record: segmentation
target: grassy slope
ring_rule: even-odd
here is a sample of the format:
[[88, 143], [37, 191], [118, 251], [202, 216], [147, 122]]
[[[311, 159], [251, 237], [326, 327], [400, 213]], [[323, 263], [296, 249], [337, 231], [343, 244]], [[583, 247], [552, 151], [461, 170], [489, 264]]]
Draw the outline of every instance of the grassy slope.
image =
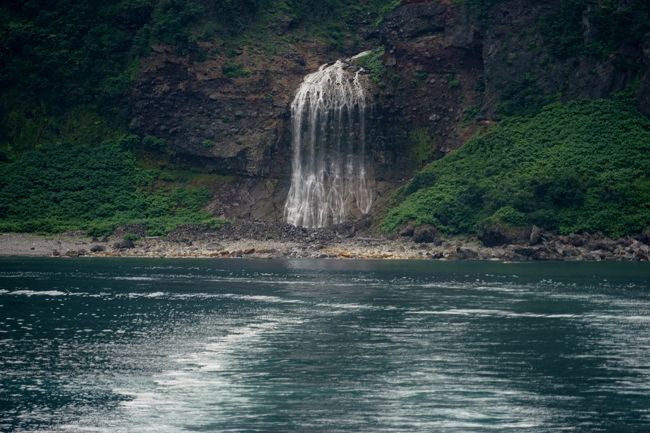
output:
[[149, 235], [161, 235], [184, 223], [201, 223], [217, 227], [222, 222], [201, 210], [210, 197], [209, 189], [204, 186], [153, 186], [161, 183], [161, 172], [139, 168], [132, 153], [126, 147], [129, 143], [122, 141], [90, 146], [72, 145], [51, 145], [23, 153], [14, 162], [0, 165], [0, 231], [33, 232], [56, 232], [74, 229], [83, 229], [96, 236], [110, 233], [119, 225], [130, 223], [145, 223]]
[[650, 120], [634, 110], [627, 100], [596, 100], [551, 105], [532, 118], [514, 118], [504, 121], [486, 133], [476, 137], [459, 150], [427, 166], [406, 186], [398, 192], [395, 203], [399, 203], [386, 214], [383, 224], [384, 230], [395, 231], [403, 222], [430, 223], [450, 234], [476, 233], [482, 225], [496, 219], [513, 225], [536, 224], [545, 228], [562, 232], [601, 231], [613, 237], [638, 232], [650, 225]]

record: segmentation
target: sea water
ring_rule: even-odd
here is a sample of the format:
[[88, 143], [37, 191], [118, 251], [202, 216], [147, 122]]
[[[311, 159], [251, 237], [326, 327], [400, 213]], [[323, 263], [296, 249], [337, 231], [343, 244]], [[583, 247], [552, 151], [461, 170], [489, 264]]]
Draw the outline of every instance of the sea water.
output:
[[650, 431], [650, 267], [646, 264], [616, 263], [483, 263], [299, 260], [246, 261], [242, 260], [42, 259], [0, 258], [0, 430], [22, 432], [645, 432]]

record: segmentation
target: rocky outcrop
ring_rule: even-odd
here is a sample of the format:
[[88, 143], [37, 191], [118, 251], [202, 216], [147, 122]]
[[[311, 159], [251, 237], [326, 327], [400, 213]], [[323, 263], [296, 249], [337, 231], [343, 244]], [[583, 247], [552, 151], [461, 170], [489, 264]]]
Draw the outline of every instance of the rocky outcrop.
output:
[[[516, 108], [525, 110], [547, 102], [558, 95], [563, 99], [590, 98], [601, 98], [622, 90], [631, 83], [639, 69], [639, 47], [621, 46], [606, 55], [590, 51], [586, 47], [592, 43], [594, 27], [586, 8], [582, 14], [571, 19], [573, 12], [562, 9], [562, 2], [557, 0], [533, 3], [519, 0], [501, 1], [490, 11], [483, 24], [482, 49], [486, 88], [485, 111], [497, 112], [500, 104], [515, 104]], [[550, 21], [562, 18], [567, 19], [566, 25], [571, 25], [576, 28], [565, 29], [557, 28]], [[561, 33], [573, 34], [574, 40], [570, 40]], [[564, 37], [568, 40], [552, 41]]]
[[133, 241], [128, 239], [124, 239], [113, 244], [113, 248], [118, 250], [122, 250], [135, 248], [135, 245]]
[[[222, 56], [203, 61], [193, 61], [191, 57], [177, 55], [171, 47], [158, 46], [153, 54], [143, 62], [140, 76], [131, 98], [132, 128], [141, 135], [149, 135], [164, 140], [166, 148], [176, 159], [220, 174], [253, 177], [270, 177], [286, 167], [285, 159], [276, 157], [284, 137], [284, 121], [293, 91], [302, 78], [307, 67], [305, 58], [297, 51], [281, 58], [266, 59], [243, 52], [230, 59]], [[208, 45], [202, 48], [209, 51], [214, 48]]]
[[500, 223], [493, 223], [485, 226], [479, 230], [478, 237], [485, 246], [490, 247], [519, 243], [531, 242], [533, 231], [527, 227], [521, 227], [511, 226]]
[[643, 52], [643, 59], [645, 70], [643, 77], [640, 84], [638, 95], [638, 106], [639, 110], [648, 116], [650, 116], [650, 34], [647, 34], [644, 39]]
[[[506, 0], [493, 3], [491, 8], [480, 10], [468, 2], [426, 1], [405, 2], [386, 17], [380, 32], [386, 51], [384, 60], [387, 68], [385, 88], [380, 95], [382, 134], [389, 158], [400, 173], [408, 173], [421, 159], [432, 160], [461, 145], [480, 128], [496, 121], [504, 114], [527, 114], [554, 100], [606, 97], [627, 87], [644, 67], [648, 70], [642, 83], [639, 98], [639, 107], [650, 114], [650, 45], [650, 38], [645, 47], [645, 67], [642, 62], [641, 47], [623, 44], [605, 55], [589, 51], [594, 26], [587, 11], [576, 17], [564, 10], [577, 28], [556, 30], [567, 31], [574, 37], [575, 51], [561, 52], [553, 44], [567, 44], [564, 40], [557, 42], [550, 39], [564, 37], [559, 34], [545, 34], [554, 17], [562, 8], [560, 0], [533, 3], [521, 0]], [[423, 136], [429, 143], [429, 149], [421, 150]]]
[[420, 164], [460, 146], [469, 135], [476, 129], [474, 125], [463, 125], [467, 107], [479, 106], [480, 102], [480, 93], [476, 91], [477, 83], [481, 83], [483, 69], [480, 37], [475, 19], [463, 8], [448, 2], [429, 1], [405, 4], [392, 12], [385, 18], [380, 31], [385, 50], [384, 62], [386, 66], [384, 89], [379, 96], [382, 135], [395, 179], [407, 176]]
[[413, 232], [413, 236], [412, 238], [415, 243], [431, 243], [435, 242], [439, 240], [440, 234], [437, 229], [433, 226], [428, 224], [424, 224], [417, 227]]

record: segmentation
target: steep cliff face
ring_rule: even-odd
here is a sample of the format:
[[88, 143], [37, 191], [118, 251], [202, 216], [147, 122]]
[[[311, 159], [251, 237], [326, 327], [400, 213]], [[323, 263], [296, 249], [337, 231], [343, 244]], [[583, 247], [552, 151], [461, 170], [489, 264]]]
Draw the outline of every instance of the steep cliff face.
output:
[[[169, 47], [158, 46], [143, 63], [131, 99], [132, 127], [137, 133], [162, 138], [175, 159], [233, 179], [216, 187], [211, 212], [228, 217], [280, 218], [290, 176], [289, 105], [302, 78], [323, 63], [354, 54], [362, 49], [384, 45], [382, 70], [375, 76], [377, 87], [370, 140], [380, 195], [410, 178], [419, 166], [461, 146], [471, 135], [508, 115], [533, 114], [545, 104], [559, 100], [605, 97], [624, 89], [639, 77], [638, 108], [650, 115], [650, 39], [624, 38], [618, 43], [604, 44], [598, 33], [599, 17], [589, 6], [569, 10], [562, 0], [531, 4], [526, 0], [464, 1], [406, 1], [386, 16], [378, 30], [370, 32], [371, 23], [360, 23], [359, 31], [366, 35], [365, 42], [332, 49], [322, 42], [287, 44], [278, 54], [242, 49], [224, 55], [208, 55], [208, 60], [178, 55]], [[206, 43], [200, 48], [209, 54], [221, 49]]]
[[[281, 211], [283, 198], [286, 193], [286, 180], [290, 172], [290, 153], [287, 127], [288, 107], [295, 90], [307, 71], [315, 69], [327, 57], [325, 45], [290, 47], [290, 52], [277, 56], [273, 56], [239, 50], [231, 58], [221, 57], [198, 61], [189, 56], [178, 56], [172, 47], [157, 46], [152, 55], [143, 61], [140, 76], [131, 96], [130, 107], [133, 117], [131, 127], [140, 135], [149, 135], [164, 140], [167, 151], [175, 162], [195, 166], [207, 171], [227, 176], [223, 183], [215, 186], [216, 192], [210, 208], [213, 213], [231, 218], [246, 217], [265, 219], [276, 219]], [[213, 47], [204, 44], [203, 49], [209, 52]]]
[[262, 59], [244, 52], [231, 59], [217, 58], [204, 61], [194, 61], [188, 56], [177, 56], [171, 47], [157, 47], [156, 52], [143, 62], [141, 75], [131, 98], [132, 126], [138, 133], [163, 139], [179, 158], [224, 174], [255, 177], [272, 175], [273, 167], [269, 159], [283, 136], [283, 118], [292, 93], [297, 86], [307, 66], [304, 57], [296, 52], [281, 58]]
[[518, 108], [533, 109], [553, 98], [562, 100], [606, 97], [627, 87], [643, 67], [641, 61], [641, 46], [612, 40], [607, 48], [596, 46], [596, 17], [591, 15], [589, 7], [564, 10], [566, 2], [552, 1], [532, 5], [528, 2], [512, 0], [502, 2], [491, 10], [483, 27], [482, 55], [484, 64], [486, 83], [486, 93], [492, 97], [492, 110], [510, 114]]
[[[533, 114], [549, 102], [588, 98], [602, 98], [625, 89], [648, 68], [648, 45], [632, 44], [625, 40], [603, 52], [595, 52], [589, 44], [594, 44], [594, 25], [588, 9], [562, 10], [566, 2], [554, 1], [535, 4], [520, 0], [496, 1], [491, 8], [478, 10], [475, 2], [421, 1], [404, 4], [387, 16], [381, 29], [382, 41], [386, 47], [385, 63], [387, 67], [386, 87], [380, 96], [385, 128], [383, 134], [387, 147], [396, 158], [411, 157], [411, 166], [422, 156], [430, 160], [462, 145], [477, 129], [487, 126], [505, 116]], [[649, 113], [650, 73], [646, 72], [638, 93], [639, 109]], [[429, 153], [422, 154], [422, 136], [430, 143]], [[569, 29], [554, 28], [560, 18], [565, 21], [558, 23], [576, 26]], [[404, 175], [408, 175], [408, 161], [397, 165]], [[414, 138], [413, 131], [421, 131]]]
[[397, 163], [392, 165], [398, 171], [392, 173], [394, 179], [408, 177], [418, 166], [459, 146], [476, 129], [475, 125], [465, 122], [467, 111], [479, 106], [481, 99], [480, 86], [484, 79], [480, 37], [475, 20], [463, 7], [457, 7], [448, 2], [435, 1], [405, 4], [386, 17], [381, 29], [382, 42], [385, 46], [385, 87], [378, 97], [383, 123], [382, 135], [389, 153]]

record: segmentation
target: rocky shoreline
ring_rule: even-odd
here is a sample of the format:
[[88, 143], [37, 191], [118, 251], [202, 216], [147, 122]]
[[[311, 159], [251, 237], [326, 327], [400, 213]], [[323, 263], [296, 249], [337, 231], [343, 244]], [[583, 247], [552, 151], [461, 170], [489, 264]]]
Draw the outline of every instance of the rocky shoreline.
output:
[[242, 222], [227, 225], [216, 231], [210, 231], [203, 227], [183, 226], [164, 237], [144, 237], [144, 227], [136, 225], [121, 227], [112, 236], [99, 239], [90, 238], [83, 233], [69, 233], [57, 235], [45, 235], [6, 233], [0, 235], [0, 256], [107, 257], [213, 258], [255, 258], [259, 259], [286, 258], [372, 259], [504, 260], [509, 261], [547, 260], [578, 261], [650, 261], [650, 242], [645, 237], [610, 239], [598, 234], [562, 235], [542, 234], [529, 241], [487, 247], [479, 239], [463, 238], [443, 238], [438, 236], [406, 235], [390, 237], [379, 236], [358, 225], [348, 225], [327, 229], [303, 229], [280, 223]]

